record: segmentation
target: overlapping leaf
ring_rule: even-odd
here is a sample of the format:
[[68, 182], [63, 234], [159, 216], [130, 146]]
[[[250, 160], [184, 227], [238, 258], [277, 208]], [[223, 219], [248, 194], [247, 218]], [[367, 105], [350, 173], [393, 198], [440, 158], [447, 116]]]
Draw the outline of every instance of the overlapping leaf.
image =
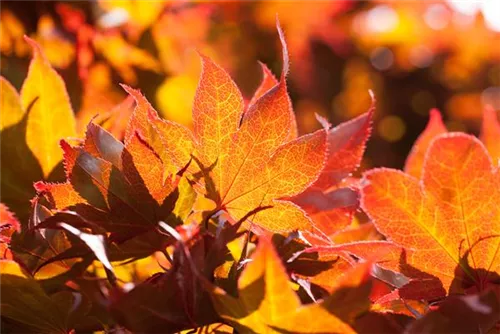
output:
[[71, 137], [76, 135], [75, 124], [73, 113], [63, 80], [51, 67], [49, 63], [45, 58], [39, 46], [29, 38], [25, 38], [28, 43], [32, 46], [34, 54], [27, 77], [22, 87], [20, 96], [21, 100], [21, 104], [24, 110], [30, 109], [30, 114], [28, 121], [26, 135], [26, 141], [28, 146], [40, 163], [45, 179], [53, 169], [62, 159], [62, 153], [59, 148], [58, 143], [61, 138]]
[[[168, 271], [156, 274], [130, 291], [116, 291], [112, 297], [110, 309], [115, 318], [128, 329], [138, 332], [162, 332], [171, 333], [190, 328], [208, 325], [219, 320], [207, 291], [203, 287], [203, 282], [215, 280], [215, 269], [224, 262], [228, 252], [227, 244], [238, 236], [237, 231], [242, 222], [238, 222], [234, 225], [225, 226], [219, 232], [216, 237], [197, 228], [188, 228], [188, 232], [183, 236], [177, 235], [178, 242], [173, 253], [173, 261], [171, 267]], [[177, 234], [175, 230], [170, 233]]]
[[290, 202], [278, 199], [299, 194], [316, 180], [323, 167], [325, 151], [325, 130], [289, 141], [294, 130], [295, 122], [290, 110], [290, 102], [286, 89], [285, 77], [288, 71], [288, 55], [282, 33], [279, 29], [283, 44], [284, 64], [280, 82], [251, 105], [244, 115], [244, 103], [239, 90], [226, 72], [206, 57], [202, 55], [203, 69], [199, 85], [195, 98], [193, 113], [194, 135], [198, 145], [196, 153], [205, 175], [208, 196], [215, 201], [219, 209], [225, 209], [237, 220], [256, 207], [271, 205], [272, 209], [263, 211], [251, 218], [252, 223], [261, 228], [277, 232], [289, 231], [296, 229], [311, 229], [311, 222], [296, 205]]
[[389, 239], [405, 248], [393, 266], [407, 276], [416, 280], [417, 285], [407, 290], [416, 298], [436, 298], [448, 293], [462, 293], [471, 287], [481, 290], [498, 280], [500, 267], [500, 212], [496, 203], [500, 200], [498, 172], [483, 144], [474, 137], [459, 132], [439, 135], [431, 143], [427, 151], [423, 166], [423, 172], [421, 180], [396, 170], [388, 169], [377, 169], [367, 172], [364, 176], [365, 185], [362, 190], [362, 207], [373, 221], [379, 231]]
[[353, 321], [356, 315], [368, 308], [367, 298], [370, 290], [366, 279], [370, 266], [366, 264], [356, 268], [347, 274], [343, 282], [333, 294], [320, 302], [307, 305], [303, 305], [291, 286], [288, 276], [282, 264], [271, 243], [262, 237], [250, 263], [246, 266], [238, 281], [238, 299], [219, 288], [213, 287], [211, 294], [216, 309], [222, 317], [242, 333], [291, 332], [297, 333], [354, 332], [349, 324]]
[[75, 122], [73, 113], [63, 80], [50, 65], [37, 43], [29, 38], [24, 39], [33, 47], [33, 55], [28, 74], [23, 84], [20, 97], [15, 90], [5, 79], [1, 77], [1, 104], [2, 110], [1, 139], [1, 161], [10, 162], [2, 165], [1, 172], [1, 181], [2, 199], [19, 218], [22, 223], [26, 223], [30, 209], [29, 200], [36, 194], [31, 183], [43, 179], [53, 180], [59, 178], [59, 168], [62, 155], [58, 142], [62, 138], [75, 136]]
[[347, 179], [355, 169], [359, 167], [362, 159], [366, 144], [371, 132], [371, 123], [375, 107], [375, 102], [373, 98], [371, 107], [368, 112], [352, 120], [331, 128], [326, 120], [320, 119], [326, 128], [330, 128], [327, 135], [327, 158], [325, 166], [318, 179], [304, 192], [292, 198], [293, 202], [299, 205], [310, 215], [314, 222], [323, 233], [330, 236], [348, 226], [351, 222], [355, 211], [358, 207], [358, 194], [353, 183], [351, 187]]
[[[443, 123], [439, 110], [431, 108], [429, 121], [425, 129], [415, 143], [406, 161], [404, 169], [406, 173], [418, 178], [422, 175], [424, 162], [426, 153], [433, 139], [441, 134], [449, 132], [448, 131]], [[480, 139], [488, 151], [495, 165], [499, 165], [497, 161], [500, 156], [499, 149], [500, 125], [495, 110], [490, 106], [486, 106], [483, 113], [483, 118]]]
[[[80, 216], [84, 226], [90, 227], [97, 226], [110, 234], [111, 240], [122, 242], [150, 231], [154, 230], [159, 221], [168, 221], [172, 213], [179, 195], [177, 189], [178, 177], [171, 175], [166, 176], [165, 171], [167, 165], [144, 139], [138, 130], [131, 136], [125, 145], [118, 141], [102, 128], [90, 122], [84, 143], [75, 148], [64, 141], [60, 142], [65, 154], [65, 168], [68, 179], [66, 183], [39, 183], [35, 186], [39, 192], [50, 204], [51, 209], [60, 210], [73, 210]], [[43, 222], [38, 228], [54, 227], [59, 221], [57, 216]], [[160, 245], [149, 245], [150, 248], [161, 247]]]
[[[280, 232], [298, 229], [313, 229], [311, 222], [297, 206], [290, 202], [280, 199], [298, 194], [316, 180], [323, 167], [325, 152], [325, 131], [321, 130], [313, 134], [297, 138], [295, 119], [286, 88], [285, 77], [288, 71], [288, 56], [283, 34], [279, 29], [283, 45], [284, 67], [279, 83], [264, 66], [264, 78], [261, 86], [246, 110], [240, 91], [227, 73], [207, 57], [202, 55], [203, 70], [195, 98], [193, 111], [194, 133], [190, 133], [183, 127], [174, 123], [161, 120], [150, 104], [137, 90], [124, 86], [125, 90], [135, 98], [137, 107], [132, 116], [125, 138], [126, 143], [135, 129], [140, 130], [163, 159], [171, 159], [176, 167], [183, 166], [194, 155], [204, 177], [206, 196], [215, 201], [218, 210], [227, 210], [237, 221], [257, 207], [268, 206], [273, 208], [258, 213], [251, 218], [255, 228]], [[198, 169], [191, 167], [189, 172], [199, 174]]]

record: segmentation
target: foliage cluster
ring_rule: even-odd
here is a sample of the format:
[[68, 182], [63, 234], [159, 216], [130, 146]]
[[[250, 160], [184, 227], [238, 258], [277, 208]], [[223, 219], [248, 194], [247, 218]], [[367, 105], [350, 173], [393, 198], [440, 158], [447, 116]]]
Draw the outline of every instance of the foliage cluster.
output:
[[136, 106], [124, 128], [117, 129], [115, 119], [126, 106], [118, 105], [108, 119], [91, 120], [82, 139], [77, 135], [73, 112], [63, 82], [34, 40], [24, 38], [33, 50], [33, 60], [19, 95], [8, 81], [1, 77], [1, 192], [1, 305], [2, 329], [9, 332], [80, 333], [91, 331], [249, 333], [349, 333], [496, 332], [500, 318], [500, 175], [498, 171], [500, 126], [493, 109], [487, 109], [480, 139], [464, 133], [448, 133], [436, 109], [407, 160], [404, 171], [381, 168], [370, 170], [357, 179], [352, 173], [359, 167], [370, 133], [374, 107], [359, 117], [334, 127], [318, 116], [323, 129], [298, 137], [296, 121], [287, 90], [288, 52], [283, 34], [278, 25], [283, 51], [283, 68], [279, 80], [262, 64], [263, 80], [253, 97], [246, 101], [228, 74], [208, 57], [201, 55], [203, 68], [193, 105], [193, 130], [161, 118], [140, 91], [122, 84]]

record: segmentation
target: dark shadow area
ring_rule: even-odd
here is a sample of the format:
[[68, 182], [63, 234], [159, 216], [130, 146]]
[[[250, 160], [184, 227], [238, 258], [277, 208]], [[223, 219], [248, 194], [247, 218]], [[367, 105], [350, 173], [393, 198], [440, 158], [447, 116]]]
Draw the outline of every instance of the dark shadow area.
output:
[[477, 295], [465, 296], [451, 296], [441, 303], [438, 309], [431, 311], [419, 319], [409, 325], [405, 333], [411, 334], [424, 333], [458, 333], [462, 334], [477, 333], [491, 333], [495, 332], [494, 327], [500, 320], [500, 297], [492, 290], [486, 290]]
[[214, 169], [218, 162], [218, 160], [214, 161], [214, 163], [208, 167], [203, 164], [195, 155], [191, 155], [193, 159], [199, 168], [201, 172], [193, 173], [193, 181], [197, 183], [203, 178], [206, 192], [206, 197], [214, 201], [218, 204], [222, 203], [221, 202], [221, 198], [219, 193], [216, 188], [216, 186], [212, 177], [211, 173]]
[[418, 269], [408, 264], [406, 250], [403, 249], [400, 256], [399, 266], [402, 274], [409, 278], [412, 278], [409, 283], [399, 288], [399, 294], [402, 299], [411, 299], [416, 300], [432, 298], [433, 299], [443, 298], [447, 293], [438, 277]]
[[30, 105], [21, 120], [17, 123], [4, 129], [0, 135], [0, 158], [2, 162], [0, 173], [2, 202], [6, 204], [12, 212], [14, 212], [21, 223], [22, 230], [26, 229], [31, 207], [29, 202], [36, 194], [33, 183], [43, 179], [43, 173], [40, 164], [29, 148], [26, 141], [27, 121], [33, 106], [39, 99], [35, 99]]
[[460, 260], [460, 265], [457, 265], [455, 271], [455, 277], [450, 286], [450, 294], [459, 293], [462, 291], [466, 293], [476, 293], [481, 292], [488, 288], [489, 285], [496, 285], [500, 286], [500, 275], [496, 272], [483, 268], [476, 268], [471, 267], [469, 259], [470, 258], [472, 249], [482, 242], [494, 242], [495, 238], [500, 243], [500, 236], [494, 235], [477, 240], [472, 246], [471, 249], [466, 249]]
[[[213, 270], [207, 270], [205, 259], [208, 250], [213, 244], [214, 240], [212, 236], [199, 234], [185, 244], [189, 251], [189, 258], [183, 250], [183, 245], [178, 244], [173, 256], [174, 261], [171, 268], [166, 273], [158, 273], [129, 292], [118, 296], [111, 304], [110, 311], [120, 324], [135, 332], [149, 332], [154, 333], [177, 332], [187, 328], [199, 327], [218, 321], [218, 317], [213, 307], [210, 297], [203, 287], [198, 276], [201, 274], [206, 280], [213, 280]], [[196, 267], [197, 273], [192, 269]]]

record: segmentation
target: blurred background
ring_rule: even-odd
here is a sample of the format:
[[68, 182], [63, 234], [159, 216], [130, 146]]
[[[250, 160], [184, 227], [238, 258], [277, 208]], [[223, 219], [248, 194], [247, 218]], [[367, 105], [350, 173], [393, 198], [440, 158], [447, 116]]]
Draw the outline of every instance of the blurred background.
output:
[[285, 31], [291, 58], [291, 72], [288, 78], [289, 88], [301, 133], [306, 133], [320, 127], [313, 114], [319, 113], [336, 125], [367, 111], [370, 104], [369, 88], [374, 91], [378, 103], [372, 136], [363, 167], [387, 166], [401, 168], [412, 144], [426, 124], [430, 108], [439, 107], [449, 130], [478, 133], [484, 105], [489, 104], [500, 111], [500, 0], [472, 1], [256, 1], [234, 2], [154, 1], [1, 1], [1, 73], [19, 90], [27, 72], [32, 51], [22, 37], [26, 34], [38, 41], [52, 64], [65, 79], [80, 131], [95, 114], [111, 120], [118, 134], [133, 106], [117, 83], [124, 83], [140, 88], [156, 109], [166, 118], [190, 126], [192, 103], [200, 72], [200, 64], [196, 49], [208, 55], [228, 70], [247, 98], [251, 96], [262, 78], [258, 60], [265, 62], [278, 77], [281, 70], [281, 49], [275, 25], [276, 13]]

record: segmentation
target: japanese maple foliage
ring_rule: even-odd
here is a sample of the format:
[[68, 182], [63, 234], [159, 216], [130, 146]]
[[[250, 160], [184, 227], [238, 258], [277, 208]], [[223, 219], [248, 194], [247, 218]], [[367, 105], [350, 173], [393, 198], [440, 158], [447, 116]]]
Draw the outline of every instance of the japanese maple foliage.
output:
[[[299, 136], [286, 81], [290, 63], [284, 35], [278, 24], [284, 62], [279, 80], [262, 63], [263, 79], [253, 96], [245, 99], [228, 73], [208, 57], [200, 54], [203, 69], [194, 101], [193, 129], [162, 119], [140, 90], [122, 84], [130, 97], [113, 109], [110, 122], [118, 121], [117, 110], [128, 116], [132, 99], [136, 103], [126, 126], [103, 128], [96, 117], [88, 123], [84, 135], [78, 138], [73, 113], [63, 80], [50, 65], [35, 41], [25, 38], [35, 52], [20, 96], [8, 81], [1, 77], [2, 135], [2, 202], [0, 206], [2, 329], [9, 332], [76, 333], [92, 331], [250, 333], [446, 332], [459, 330], [492, 332], [500, 319], [500, 176], [498, 170], [500, 127], [494, 111], [487, 108], [480, 139], [464, 133], [448, 133], [437, 110], [432, 110], [428, 127], [418, 139], [406, 162], [405, 172], [381, 167], [364, 172], [360, 180], [351, 175], [359, 167], [371, 129], [376, 100], [365, 114], [335, 127], [319, 116], [322, 130]], [[362, 208], [370, 221], [354, 219]]]
[[[461, 133], [447, 133], [439, 134], [434, 131], [435, 123], [440, 121], [436, 112], [431, 122], [419, 141], [417, 145], [428, 144], [421, 171], [415, 166], [417, 150], [413, 151], [414, 155], [408, 161], [407, 168], [421, 174], [420, 180], [396, 170], [386, 169], [376, 169], [365, 173], [364, 177], [365, 185], [362, 189], [362, 206], [380, 231], [389, 239], [404, 248], [399, 258], [394, 264], [402, 273], [414, 280], [415, 285], [425, 285], [404, 291], [416, 298], [432, 299], [447, 294], [463, 293], [472, 287], [477, 291], [482, 291], [492, 284], [498, 283], [500, 264], [500, 213], [496, 204], [499, 199], [499, 178], [498, 169], [484, 145], [475, 137]], [[497, 127], [496, 121], [486, 126]], [[429, 142], [428, 137], [433, 135], [436, 137]]]

